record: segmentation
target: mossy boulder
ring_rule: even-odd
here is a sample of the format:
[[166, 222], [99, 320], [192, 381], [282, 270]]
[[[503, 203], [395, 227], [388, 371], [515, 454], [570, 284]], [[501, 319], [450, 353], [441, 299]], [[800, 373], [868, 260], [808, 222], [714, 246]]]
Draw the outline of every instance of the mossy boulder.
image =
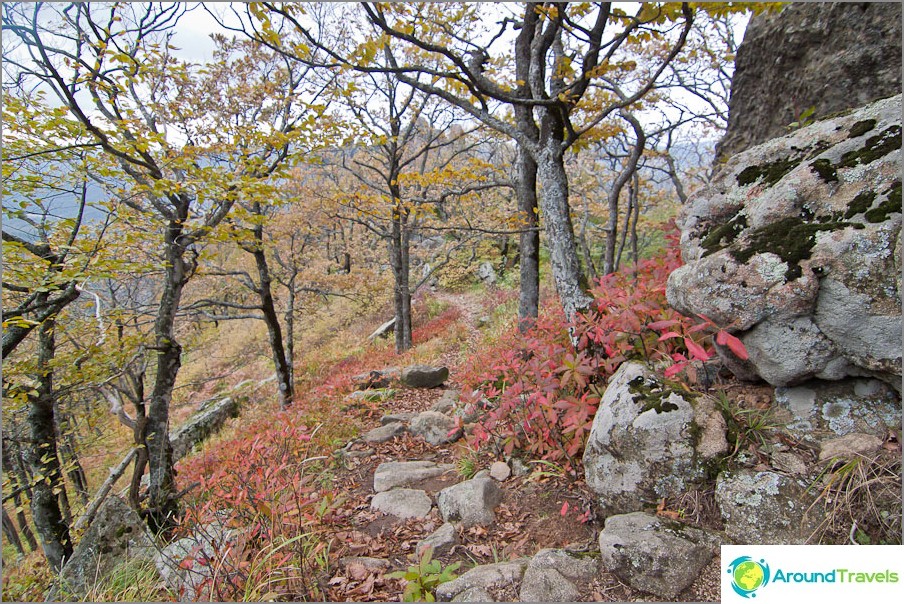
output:
[[901, 98], [898, 94], [842, 116], [823, 120], [740, 153], [726, 162], [708, 186], [691, 198], [678, 217], [684, 265], [670, 276], [666, 293], [672, 307], [690, 316], [701, 313], [738, 334], [751, 356], [744, 364], [722, 350], [725, 362], [740, 376], [758, 376], [777, 387], [790, 386], [814, 378], [837, 380], [852, 376], [873, 376], [899, 385], [901, 378], [900, 234], [902, 217], [900, 164], [901, 150]]
[[696, 481], [705, 478], [712, 462], [727, 450], [724, 419], [716, 410], [714, 402], [706, 396], [693, 396], [663, 381], [644, 365], [632, 361], [621, 365], [611, 378], [594, 420], [583, 457], [587, 484], [598, 496], [600, 505], [607, 515], [639, 511], [662, 498], [682, 494]]

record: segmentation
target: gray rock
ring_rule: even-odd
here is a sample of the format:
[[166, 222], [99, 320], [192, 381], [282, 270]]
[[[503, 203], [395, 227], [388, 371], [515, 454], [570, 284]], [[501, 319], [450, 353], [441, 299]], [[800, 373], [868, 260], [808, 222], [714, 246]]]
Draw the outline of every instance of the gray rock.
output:
[[496, 601], [488, 591], [481, 587], [474, 587], [463, 591], [450, 600], [453, 602], [494, 602]]
[[494, 479], [500, 482], [507, 480], [511, 475], [511, 468], [504, 462], [500, 461], [496, 461], [489, 467], [489, 475]]
[[406, 424], [412, 419], [418, 415], [412, 412], [403, 412], [399, 413], [387, 414], [382, 416], [380, 421], [382, 425], [387, 425], [392, 423], [401, 422]]
[[118, 496], [110, 495], [100, 508], [85, 534], [74, 550], [72, 557], [65, 563], [60, 576], [60, 595], [79, 599], [83, 598], [92, 587], [105, 578], [118, 566], [141, 559], [152, 565], [156, 551], [154, 544], [141, 518]]
[[772, 415], [776, 422], [782, 424], [782, 430], [795, 438], [808, 444], [818, 446], [821, 442], [854, 433], [868, 434], [884, 439], [889, 429], [899, 425], [901, 411], [899, 395], [885, 383], [871, 379], [848, 379], [832, 382], [812, 381], [797, 387], [776, 389]]
[[785, 451], [776, 451], [771, 456], [771, 460], [772, 464], [776, 469], [788, 474], [796, 476], [806, 476], [808, 473], [808, 468], [806, 462], [799, 456], [793, 453]]
[[368, 432], [363, 436], [363, 440], [368, 443], [379, 443], [386, 442], [403, 433], [406, 431], [406, 426], [400, 422], [396, 422], [383, 425], [373, 429]]
[[456, 404], [459, 402], [460, 394], [459, 390], [447, 389], [443, 393], [439, 399], [431, 406], [430, 410], [445, 414], [449, 414], [454, 409]]
[[438, 601], [451, 601], [457, 596], [467, 590], [478, 588], [486, 590], [507, 587], [516, 587], [520, 582], [528, 564], [529, 559], [521, 559], [512, 561], [474, 567], [456, 579], [438, 586], [435, 593]]
[[223, 559], [229, 551], [233, 532], [218, 522], [197, 527], [190, 536], [172, 542], [158, 552], [155, 558], [155, 563], [158, 571], [168, 587], [179, 596], [181, 601], [197, 601], [202, 595], [204, 586], [214, 574], [218, 561]]
[[180, 459], [190, 452], [193, 447], [220, 429], [227, 419], [237, 417], [239, 413], [239, 406], [237, 400], [228, 397], [204, 407], [184, 424], [170, 433], [170, 441], [172, 446], [174, 461]]
[[374, 476], [374, 491], [379, 493], [396, 487], [410, 485], [439, 476], [446, 472], [454, 471], [455, 467], [451, 464], [438, 464], [428, 461], [408, 461], [404, 462], [383, 462], [376, 468]]
[[749, 149], [727, 160], [709, 184], [689, 199], [678, 217], [684, 265], [670, 275], [666, 291], [670, 306], [689, 316], [701, 313], [736, 331], [751, 357], [746, 363], [732, 362], [724, 348], [720, 352], [728, 367], [744, 379], [756, 374], [775, 386], [792, 386], [814, 378], [830, 380], [864, 376], [874, 376], [901, 388], [901, 343], [900, 260], [894, 252], [900, 249], [901, 219], [900, 186], [901, 94], [835, 118], [821, 121]]
[[846, 4], [842, 3], [795, 3], [786, 5], [780, 13], [764, 12], [751, 18], [737, 53], [732, 80], [727, 133], [717, 148], [717, 159], [725, 158], [772, 138], [785, 134], [788, 125], [798, 120], [802, 111], [814, 108], [813, 119], [860, 106], [871, 101], [901, 92], [901, 6], [897, 3]]
[[365, 373], [356, 375], [351, 378], [353, 385], [359, 390], [377, 389], [389, 387], [395, 381], [399, 381], [401, 374], [401, 370], [396, 367], [390, 367], [379, 370], [375, 370]]
[[852, 433], [842, 437], [825, 441], [820, 446], [819, 461], [825, 461], [836, 458], [841, 459], [852, 459], [861, 456], [869, 456], [876, 453], [882, 446], [884, 441], [874, 435], [857, 433]]
[[382, 324], [373, 332], [366, 338], [370, 341], [374, 340], [379, 337], [386, 335], [393, 332], [395, 324], [396, 319], [394, 317]]
[[666, 599], [674, 598], [693, 583], [718, 549], [720, 540], [704, 531], [641, 512], [608, 517], [599, 538], [602, 567], [612, 572], [632, 587]]
[[578, 601], [582, 588], [597, 575], [599, 568], [599, 560], [588, 557], [581, 557], [565, 550], [543, 549], [532, 558], [524, 574], [520, 589], [519, 599], [523, 602], [572, 602]]
[[453, 524], [446, 522], [438, 529], [419, 542], [416, 547], [416, 551], [420, 552], [428, 546], [433, 548], [434, 557], [442, 556], [450, 552], [460, 542], [457, 530]]
[[494, 284], [497, 279], [497, 275], [492, 263], [487, 261], [485, 261], [478, 266], [477, 273], [478, 278], [483, 282], [487, 284]]
[[431, 388], [439, 386], [448, 379], [449, 373], [448, 367], [436, 367], [424, 365], [413, 365], [402, 370], [401, 376], [401, 380], [404, 385], [414, 388]]
[[655, 375], [642, 364], [627, 362], [622, 364], [610, 380], [594, 420], [583, 457], [587, 484], [599, 497], [600, 504], [608, 515], [640, 510], [649, 502], [685, 492], [692, 482], [704, 477], [706, 462], [727, 451], [724, 420], [710, 397], [700, 396], [690, 401], [659, 383]]
[[737, 543], [778, 544], [804, 544], [819, 524], [816, 518], [807, 516], [807, 509], [816, 497], [794, 479], [772, 472], [756, 472], [748, 470], [740, 470], [733, 472], [724, 472], [719, 475], [716, 488], [716, 498], [724, 523], [725, 533]]
[[430, 444], [436, 446], [454, 442], [463, 436], [461, 430], [457, 428], [456, 421], [450, 417], [441, 413], [434, 411], [424, 411], [411, 420], [408, 428], [411, 433], [417, 436], [421, 436]]
[[427, 516], [432, 508], [432, 501], [425, 491], [405, 488], [395, 488], [390, 490], [377, 493], [371, 501], [371, 508], [401, 519], [418, 518], [423, 518]]
[[357, 566], [369, 572], [382, 572], [388, 570], [392, 564], [387, 560], [378, 558], [361, 556], [363, 557], [342, 557], [339, 561], [340, 568], [344, 570], [348, 570], [353, 567]]
[[477, 525], [486, 525], [495, 521], [495, 514], [494, 509], [501, 501], [502, 493], [495, 481], [487, 477], [481, 477], [457, 484], [440, 491], [437, 496], [437, 506], [444, 521], [458, 523], [466, 527]]

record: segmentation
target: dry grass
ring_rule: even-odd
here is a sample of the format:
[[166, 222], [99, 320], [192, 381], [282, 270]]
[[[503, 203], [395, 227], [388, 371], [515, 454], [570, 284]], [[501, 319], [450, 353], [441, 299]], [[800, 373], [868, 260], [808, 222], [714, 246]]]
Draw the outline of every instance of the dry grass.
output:
[[902, 536], [901, 514], [902, 510], [902, 484], [900, 451], [884, 450], [873, 456], [857, 456], [847, 461], [832, 460], [817, 482], [821, 490], [808, 513], [822, 513], [825, 517], [808, 540], [812, 543], [843, 544], [900, 544]]

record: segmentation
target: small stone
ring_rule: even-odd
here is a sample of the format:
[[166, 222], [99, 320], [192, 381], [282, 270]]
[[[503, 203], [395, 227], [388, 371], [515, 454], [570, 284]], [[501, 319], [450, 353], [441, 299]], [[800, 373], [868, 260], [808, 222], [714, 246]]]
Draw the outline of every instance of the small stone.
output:
[[497, 461], [490, 466], [489, 475], [494, 479], [500, 482], [507, 480], [511, 475], [511, 468], [505, 462]]
[[403, 412], [401, 413], [387, 414], [381, 417], [380, 421], [382, 425], [385, 425], [397, 422], [407, 423], [417, 416], [417, 413], [407, 412]]
[[435, 403], [431, 406], [430, 410], [445, 414], [449, 414], [458, 402], [460, 397], [460, 394], [458, 390], [451, 389], [447, 389]]
[[455, 467], [451, 464], [444, 464], [440, 465], [430, 461], [408, 461], [404, 462], [384, 462], [377, 467], [374, 476], [374, 492], [386, 491], [395, 487], [409, 485], [439, 476], [446, 472], [454, 471]]
[[371, 557], [344, 557], [339, 560], [340, 568], [347, 570], [352, 567], [359, 566], [370, 572], [382, 572], [390, 569], [390, 563], [388, 560]]
[[529, 561], [528, 559], [519, 559], [514, 561], [478, 566], [471, 569], [456, 579], [438, 586], [435, 593], [438, 601], [451, 601], [460, 594], [475, 588], [486, 590], [517, 585], [521, 580]]
[[432, 508], [432, 503], [425, 491], [405, 488], [397, 488], [378, 493], [374, 496], [371, 502], [371, 509], [403, 519], [416, 518], [423, 518], [427, 516]]
[[773, 466], [780, 471], [797, 476], [802, 476], [806, 475], [808, 471], [807, 464], [795, 453], [778, 451], [772, 454], [771, 459]]
[[363, 436], [363, 440], [368, 443], [379, 443], [386, 442], [405, 432], [406, 428], [404, 424], [399, 422], [390, 423], [371, 430]]
[[420, 553], [428, 546], [433, 548], [433, 558], [438, 557], [450, 552], [454, 547], [460, 543], [457, 531], [453, 524], [447, 522], [434, 532], [418, 543], [416, 547], [416, 552]]
[[860, 456], [868, 456], [879, 450], [883, 443], [881, 439], [873, 435], [858, 433], [852, 433], [845, 436], [823, 442], [820, 447], [819, 460], [820, 462], [835, 458], [850, 459]]
[[501, 501], [502, 493], [494, 480], [482, 476], [441, 490], [437, 496], [437, 505], [444, 521], [458, 523], [466, 527], [490, 524], [496, 520], [494, 509]]
[[598, 569], [598, 560], [588, 557], [581, 557], [565, 550], [543, 549], [533, 557], [524, 575], [520, 590], [519, 599], [523, 602], [573, 602], [578, 600], [583, 587], [596, 576]]
[[421, 436], [430, 444], [436, 446], [451, 443], [461, 438], [462, 432], [457, 427], [456, 421], [446, 415], [433, 411], [424, 411], [411, 420], [409, 426], [409, 430], [413, 435]]
[[494, 602], [496, 601], [488, 591], [481, 587], [474, 587], [461, 592], [452, 599], [452, 602]]

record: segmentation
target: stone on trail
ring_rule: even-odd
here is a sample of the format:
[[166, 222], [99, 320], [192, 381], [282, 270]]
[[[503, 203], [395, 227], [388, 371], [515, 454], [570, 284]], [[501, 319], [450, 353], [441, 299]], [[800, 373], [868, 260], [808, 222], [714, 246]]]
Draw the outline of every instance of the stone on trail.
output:
[[422, 436], [429, 444], [437, 446], [453, 442], [461, 438], [462, 432], [457, 427], [456, 421], [450, 417], [441, 413], [434, 411], [424, 411], [411, 420], [408, 428], [411, 433], [417, 436]]
[[720, 543], [717, 537], [704, 531], [642, 512], [608, 517], [599, 538], [602, 568], [613, 573], [632, 587], [665, 599], [673, 599], [693, 583], [718, 550]]
[[852, 433], [842, 437], [826, 441], [820, 444], [819, 461], [826, 461], [834, 458], [847, 459], [853, 459], [860, 456], [868, 456], [873, 454], [879, 450], [883, 444], [883, 440], [873, 435], [857, 433]]
[[496, 520], [494, 509], [502, 500], [502, 492], [494, 480], [488, 477], [481, 477], [457, 484], [440, 491], [437, 496], [437, 506], [444, 521], [460, 524], [465, 527], [490, 524]]
[[402, 370], [401, 375], [401, 382], [408, 387], [417, 388], [433, 388], [439, 386], [448, 379], [449, 373], [448, 367], [436, 367], [424, 365], [413, 365]]
[[421, 490], [402, 488], [395, 488], [390, 490], [377, 493], [371, 501], [371, 508], [385, 514], [394, 516], [404, 520], [411, 518], [423, 518], [427, 516], [432, 508], [432, 501], [425, 491]]
[[439, 464], [429, 461], [405, 461], [401, 462], [384, 462], [377, 467], [374, 476], [374, 492], [386, 491], [395, 487], [410, 485], [432, 478], [437, 477], [449, 471], [454, 471], [455, 467], [451, 464]]
[[433, 404], [429, 410], [445, 414], [449, 414], [454, 409], [460, 398], [460, 394], [458, 390], [452, 389], [446, 389], [437, 401]]
[[511, 468], [504, 462], [500, 461], [496, 461], [489, 467], [489, 475], [498, 482], [503, 482], [511, 476]]
[[523, 602], [578, 602], [582, 589], [598, 574], [599, 566], [598, 558], [586, 557], [561, 549], [542, 549], [532, 558], [524, 574], [521, 585], [519, 599]]
[[529, 561], [528, 559], [519, 559], [514, 561], [478, 566], [471, 569], [452, 581], [439, 585], [435, 590], [437, 601], [451, 601], [459, 595], [468, 590], [479, 588], [485, 590], [508, 587], [515, 587], [520, 583]]
[[368, 443], [379, 443], [386, 442], [405, 432], [406, 428], [404, 424], [399, 421], [394, 423], [389, 423], [373, 429], [368, 432], [363, 436], [363, 440]]
[[382, 416], [380, 421], [382, 425], [385, 425], [397, 422], [402, 422], [407, 424], [412, 419], [418, 414], [410, 412], [402, 412], [398, 413], [387, 414]]
[[438, 557], [450, 552], [454, 547], [460, 543], [457, 530], [453, 524], [446, 522], [438, 529], [419, 542], [416, 547], [416, 551], [419, 554], [428, 546], [433, 548], [433, 558]]

